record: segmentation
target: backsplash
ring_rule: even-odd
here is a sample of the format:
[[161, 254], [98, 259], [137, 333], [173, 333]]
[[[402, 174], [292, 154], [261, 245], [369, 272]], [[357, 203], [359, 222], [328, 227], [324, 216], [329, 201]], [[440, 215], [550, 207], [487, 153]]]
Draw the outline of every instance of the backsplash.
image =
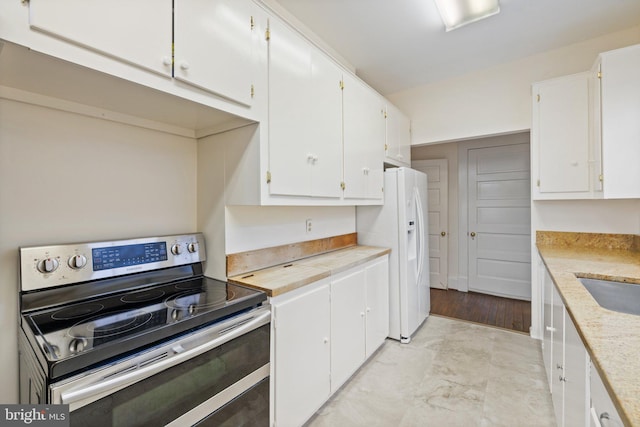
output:
[[536, 231], [536, 241], [537, 245], [543, 245], [568, 246], [589, 248], [614, 249], [640, 251], [640, 235], [626, 234], [583, 233], [579, 232]]

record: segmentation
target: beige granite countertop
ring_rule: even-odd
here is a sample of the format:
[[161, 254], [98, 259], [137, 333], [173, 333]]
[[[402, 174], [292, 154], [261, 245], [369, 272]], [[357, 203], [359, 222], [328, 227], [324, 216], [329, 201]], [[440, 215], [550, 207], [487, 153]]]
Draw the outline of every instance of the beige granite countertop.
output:
[[614, 245], [597, 245], [585, 233], [570, 233], [582, 236], [577, 239], [556, 239], [538, 231], [537, 242], [538, 249], [546, 266], [585, 345], [589, 354], [626, 426], [640, 426], [640, 316], [611, 311], [600, 306], [576, 277], [587, 277], [628, 282], [630, 286], [640, 286], [640, 252], [638, 248], [638, 236], [631, 236], [630, 245], [619, 244], [619, 240], [613, 239]]
[[370, 246], [356, 245], [330, 252], [321, 254], [228, 278], [230, 282], [252, 287], [264, 291], [271, 297], [277, 296], [311, 283], [331, 276], [390, 253], [390, 249]]

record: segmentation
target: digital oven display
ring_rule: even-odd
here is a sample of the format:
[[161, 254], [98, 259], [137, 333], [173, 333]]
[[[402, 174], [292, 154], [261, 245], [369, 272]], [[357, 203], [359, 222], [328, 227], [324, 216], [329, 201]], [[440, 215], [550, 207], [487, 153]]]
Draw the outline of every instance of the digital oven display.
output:
[[93, 271], [97, 271], [157, 262], [167, 260], [167, 251], [166, 242], [156, 242], [152, 243], [148, 243], [98, 248], [92, 248]]

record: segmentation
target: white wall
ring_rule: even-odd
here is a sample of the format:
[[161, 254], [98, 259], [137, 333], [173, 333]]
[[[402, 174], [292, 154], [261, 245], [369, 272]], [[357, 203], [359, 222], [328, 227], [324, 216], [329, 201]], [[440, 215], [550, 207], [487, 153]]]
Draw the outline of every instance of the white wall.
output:
[[195, 140], [12, 101], [0, 99], [0, 323], [3, 329], [0, 351], [0, 403], [17, 403], [17, 386], [18, 250], [20, 246], [50, 244], [196, 231], [196, 144]]
[[598, 53], [640, 42], [640, 25], [633, 28], [562, 48], [527, 57], [523, 59], [465, 75], [389, 95], [388, 99], [410, 117], [412, 124], [412, 144], [416, 145], [528, 130], [531, 125], [531, 107], [530, 96], [532, 83], [550, 78], [589, 70], [595, 60]]
[[[356, 228], [355, 219], [355, 207], [287, 207], [227, 206], [226, 211], [226, 247], [227, 253], [234, 253], [274, 246], [311, 240], [345, 234], [354, 233]], [[307, 218], [312, 220], [312, 230], [307, 233], [305, 227]]]
[[633, 199], [629, 200], [572, 200], [532, 201], [532, 230], [564, 231], [623, 234], [640, 234], [640, 199]]

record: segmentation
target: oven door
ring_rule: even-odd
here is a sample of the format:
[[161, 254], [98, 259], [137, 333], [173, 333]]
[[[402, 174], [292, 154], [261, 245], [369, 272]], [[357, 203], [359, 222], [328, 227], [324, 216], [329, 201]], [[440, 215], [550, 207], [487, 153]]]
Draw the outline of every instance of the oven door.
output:
[[198, 331], [112, 365], [51, 386], [51, 403], [69, 404], [71, 425], [113, 426], [210, 425], [222, 426], [269, 425], [269, 395], [270, 307], [265, 306]]

